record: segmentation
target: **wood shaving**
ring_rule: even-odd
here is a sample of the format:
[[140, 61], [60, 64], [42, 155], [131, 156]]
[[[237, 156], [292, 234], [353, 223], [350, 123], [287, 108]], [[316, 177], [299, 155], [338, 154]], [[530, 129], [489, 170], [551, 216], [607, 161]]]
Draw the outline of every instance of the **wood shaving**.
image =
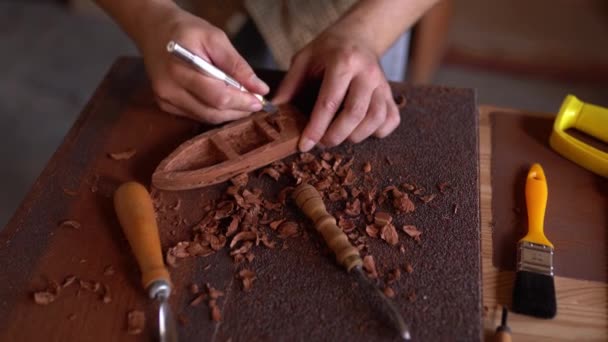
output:
[[233, 248], [241, 241], [247, 241], [256, 240], [257, 236], [255, 232], [248, 231], [246, 232], [241, 232], [235, 235], [231, 242], [229, 247], [232, 249]]
[[221, 312], [215, 300], [211, 300], [209, 303], [211, 319], [215, 322], [220, 322], [221, 320]]
[[385, 289], [384, 287], [383, 293], [384, 293], [386, 297], [390, 298], [394, 298], [395, 297], [395, 293], [393, 289], [390, 287], [386, 287]]
[[64, 220], [59, 223], [59, 227], [63, 227], [70, 228], [78, 230], [81, 228], [81, 224], [77, 221], [73, 220]]
[[408, 263], [407, 265], [406, 263], [405, 269], [407, 273], [411, 274], [413, 271], [413, 267], [412, 265]]
[[65, 278], [61, 286], [63, 288], [65, 288], [73, 284], [77, 279], [77, 277], [73, 275], [70, 275]]
[[410, 213], [414, 211], [415, 207], [414, 203], [410, 200], [406, 193], [402, 195], [404, 196], [396, 197], [393, 200], [393, 205], [396, 210], [400, 212], [406, 213]]
[[195, 307], [199, 305], [201, 303], [207, 298], [207, 294], [206, 293], [202, 293], [198, 295], [189, 303], [190, 306]]
[[192, 294], [196, 294], [200, 292], [200, 289], [198, 285], [194, 283], [190, 285], [190, 291]]
[[366, 227], [366, 231], [367, 235], [373, 238], [377, 238], [379, 233], [379, 229], [374, 225], [367, 225]]
[[387, 224], [381, 228], [381, 238], [389, 244], [393, 246], [398, 244], [399, 240], [397, 232], [393, 224]]
[[379, 227], [383, 227], [391, 223], [392, 221], [392, 216], [389, 214], [385, 212], [376, 212], [374, 215], [374, 224]]
[[39, 305], [47, 305], [51, 303], [57, 298], [58, 294], [50, 291], [39, 291], [34, 293], [34, 302]]
[[238, 274], [242, 282], [243, 288], [246, 292], [250, 291], [253, 285], [254, 280], [256, 279], [255, 272], [252, 271], [248, 269], [242, 269]]
[[268, 175], [268, 176], [276, 181], [277, 181], [280, 179], [281, 173], [274, 168], [270, 167], [268, 167], [262, 170], [261, 175]]
[[372, 255], [368, 255], [363, 258], [363, 267], [364, 269], [368, 274], [370, 278], [375, 279], [379, 276], [378, 275], [376, 268], [374, 259]]
[[136, 153], [136, 149], [131, 149], [124, 151], [120, 152], [108, 153], [108, 155], [111, 159], [116, 160], [127, 160], [133, 157]]
[[216, 299], [220, 297], [224, 296], [224, 292], [216, 289], [211, 286], [208, 284], [206, 284], [208, 292], [210, 299]]
[[437, 184], [437, 187], [441, 194], [444, 194], [446, 190], [450, 187], [450, 184], [446, 182], [442, 182]]
[[247, 173], [243, 173], [236, 176], [229, 180], [233, 183], [231, 184], [233, 184], [238, 187], [243, 187], [247, 186], [249, 179], [248, 175]]
[[342, 216], [339, 218], [338, 225], [345, 233], [349, 233], [355, 229], [355, 224], [352, 220], [344, 218]]
[[402, 229], [403, 229], [403, 231], [411, 237], [418, 242], [420, 242], [420, 237], [422, 233], [422, 232], [418, 230], [416, 226], [412, 225], [404, 225]]
[[432, 201], [436, 196], [436, 194], [428, 194], [430, 195], [421, 196], [420, 199], [426, 204]]
[[372, 167], [370, 163], [368, 162], [366, 162], [363, 167], [363, 172], [366, 173], [370, 173], [372, 171]]
[[298, 232], [298, 224], [292, 221], [288, 221], [281, 224], [278, 229], [279, 231], [279, 236], [283, 239], [284, 239], [295, 236]]
[[239, 220], [238, 216], [234, 215], [233, 214], [231, 221], [226, 230], [226, 232], [225, 236], [228, 237], [229, 237], [235, 234], [238, 228], [239, 224]]
[[138, 310], [133, 310], [128, 313], [127, 320], [127, 330], [128, 334], [133, 335], [137, 335], [142, 333], [145, 326], [145, 312]]
[[359, 215], [361, 211], [361, 204], [359, 199], [358, 198], [353, 201], [348, 203], [347, 202], [346, 208], [344, 212], [348, 215], [353, 217]]
[[273, 230], [277, 230], [280, 225], [285, 221], [285, 219], [281, 219], [281, 220], [272, 221], [270, 224], [270, 228]]
[[67, 195], [70, 196], [76, 196], [78, 194], [77, 191], [68, 189], [69, 188], [62, 188], [63, 192]]

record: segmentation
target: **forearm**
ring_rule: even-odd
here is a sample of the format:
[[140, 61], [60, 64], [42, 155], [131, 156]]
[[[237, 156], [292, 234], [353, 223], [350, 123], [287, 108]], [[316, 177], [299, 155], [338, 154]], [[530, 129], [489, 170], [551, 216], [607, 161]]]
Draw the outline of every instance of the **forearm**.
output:
[[409, 28], [429, 9], [439, 0], [361, 0], [356, 4], [341, 18], [329, 29], [345, 32], [365, 41], [374, 51], [379, 56], [383, 54], [405, 30]]
[[152, 23], [157, 16], [165, 15], [180, 8], [171, 0], [105, 0], [94, 0], [123, 30], [128, 35], [134, 40], [136, 44], [140, 42], [142, 38], [142, 32], [144, 28], [152, 25]]

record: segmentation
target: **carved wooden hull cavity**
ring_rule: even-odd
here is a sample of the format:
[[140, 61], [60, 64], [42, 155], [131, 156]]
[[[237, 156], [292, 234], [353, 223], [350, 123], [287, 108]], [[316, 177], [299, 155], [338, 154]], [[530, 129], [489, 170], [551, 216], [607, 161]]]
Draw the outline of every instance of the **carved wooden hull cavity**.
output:
[[152, 184], [156, 187], [163, 190], [187, 190], [215, 184], [225, 181], [239, 174], [257, 169], [293, 154], [297, 152], [297, 145], [306, 120], [299, 111], [291, 106], [280, 106], [277, 114], [270, 114], [263, 112], [257, 112], [246, 118], [225, 125], [221, 127], [201, 134], [185, 142], [181, 145], [161, 162], [152, 176]]

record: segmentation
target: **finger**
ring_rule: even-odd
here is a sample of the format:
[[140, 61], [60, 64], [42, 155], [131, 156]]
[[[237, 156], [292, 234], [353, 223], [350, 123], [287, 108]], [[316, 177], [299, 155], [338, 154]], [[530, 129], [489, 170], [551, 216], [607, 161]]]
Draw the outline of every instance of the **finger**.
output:
[[[374, 89], [374, 87], [369, 85], [369, 80], [360, 75], [352, 80], [350, 84], [342, 112], [337, 117], [330, 126], [322, 139], [323, 144], [330, 147], [341, 144], [357, 127], [366, 117]], [[375, 124], [376, 128], [381, 124], [375, 121], [367, 120], [371, 124]]]
[[188, 66], [181, 63], [172, 63], [170, 72], [175, 82], [196, 97], [199, 101], [208, 106], [219, 110], [248, 111], [250, 112], [262, 110], [262, 106], [261, 102], [251, 94], [243, 92], [220, 81], [193, 70]]
[[267, 84], [257, 77], [250, 65], [246, 61], [238, 52], [234, 47], [225, 33], [220, 30], [212, 32], [209, 36], [209, 44], [210, 48], [206, 49], [207, 53], [210, 58], [212, 63], [243, 85], [246, 89], [255, 93], [266, 94], [270, 91]]
[[377, 131], [380, 126], [383, 125], [386, 120], [387, 114], [387, 106], [384, 95], [381, 88], [376, 88], [373, 93], [369, 107], [365, 117], [362, 121], [349, 136], [349, 140], [354, 143], [358, 143], [364, 140]]
[[393, 132], [399, 125], [401, 120], [400, 114], [398, 110], [392, 97], [389, 91], [389, 96], [386, 97], [387, 110], [387, 114], [385, 122], [379, 127], [373, 135], [379, 138], [383, 138], [387, 136]]
[[299, 149], [304, 152], [309, 151], [323, 136], [332, 119], [339, 108], [346, 93], [352, 77], [351, 73], [342, 69], [331, 68], [326, 70], [317, 99], [312, 112], [310, 120], [303, 132], [299, 144]]
[[307, 56], [301, 55], [297, 55], [284, 78], [279, 86], [276, 94], [272, 100], [273, 103], [280, 104], [289, 102], [301, 87], [305, 79], [308, 66], [308, 60]]
[[[250, 112], [233, 110], [218, 110], [208, 106], [201, 102], [193, 95], [184, 89], [178, 89], [173, 95], [170, 100], [164, 100], [179, 111], [176, 114], [190, 117], [198, 121], [211, 124], [218, 124], [223, 122], [236, 120], [250, 115]], [[171, 109], [169, 106], [167, 109]]]

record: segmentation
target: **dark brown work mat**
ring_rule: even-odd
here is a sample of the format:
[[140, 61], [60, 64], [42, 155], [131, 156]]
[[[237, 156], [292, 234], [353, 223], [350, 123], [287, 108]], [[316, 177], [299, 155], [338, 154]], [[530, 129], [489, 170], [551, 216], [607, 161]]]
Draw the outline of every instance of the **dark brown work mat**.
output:
[[493, 264], [500, 269], [515, 270], [516, 258], [516, 244], [525, 234], [527, 227], [527, 216], [525, 202], [525, 180], [529, 167], [536, 162], [540, 163], [546, 174], [548, 185], [548, 200], [545, 221], [545, 234], [555, 247], [554, 263], [556, 275], [572, 278], [608, 282], [608, 180], [592, 173], [561, 156], [550, 147], [549, 140], [555, 117], [536, 113], [492, 112], [490, 116], [491, 120], [492, 151], [491, 164], [493, 235]]
[[[152, 340], [155, 333], [156, 306], [141, 287], [137, 265], [117, 221], [112, 204], [112, 193], [118, 183], [133, 179], [149, 185], [151, 174], [160, 161], [182, 142], [209, 128], [190, 120], [162, 113], [155, 105], [141, 59], [119, 59], [0, 237], [0, 316], [0, 341], [93, 341]], [[392, 85], [394, 93], [406, 96], [408, 105], [401, 109], [402, 122], [398, 130], [386, 139], [370, 139], [356, 146], [344, 145], [330, 152], [355, 156], [354, 168], [360, 169], [368, 161], [380, 189], [390, 184], [415, 183], [436, 196], [428, 205], [413, 196], [417, 207], [414, 213], [394, 216], [402, 249], [369, 237], [367, 247], [375, 257], [377, 269], [386, 275], [391, 269], [412, 263], [413, 273], [402, 272], [401, 279], [394, 284], [395, 302], [417, 341], [460, 340], [480, 340], [482, 328], [478, 164], [478, 125], [474, 92], [469, 89]], [[300, 223], [299, 235], [283, 241], [275, 234], [270, 237], [279, 244], [273, 249], [254, 246], [254, 260], [235, 266], [227, 246], [210, 256], [184, 259], [169, 271], [176, 288], [169, 301], [180, 320], [180, 341], [350, 341], [399, 340], [380, 315], [372, 309], [353, 280], [337, 263], [318, 235], [293, 204], [286, 205], [284, 215]], [[163, 251], [185, 239], [192, 239], [192, 229], [206, 213], [203, 208], [208, 199], [218, 199], [227, 189], [226, 183], [197, 190], [178, 192], [153, 192], [160, 205], [176, 209], [158, 214]], [[48, 305], [34, 305], [31, 292], [46, 288], [50, 279], [60, 283], [70, 275], [109, 286], [114, 300], [105, 303], [93, 293], [78, 291], [77, 285], [62, 290], [58, 299]], [[226, 293], [218, 301], [222, 315], [221, 323], [212, 322], [207, 302], [193, 307], [192, 283], [211, 286]], [[146, 311], [146, 327], [141, 335], [129, 336], [126, 331], [127, 313], [132, 310]], [[285, 184], [253, 172], [249, 184], [273, 195]], [[236, 275], [241, 268], [249, 268], [257, 274], [252, 289], [246, 293]], [[416, 225], [422, 232], [420, 244], [400, 230], [403, 224]], [[113, 160], [107, 154], [136, 148], [136, 154], [127, 160]], [[283, 73], [259, 73], [275, 89]], [[79, 229], [64, 227], [57, 223], [67, 219], [79, 221]], [[104, 273], [109, 265], [115, 270], [110, 276]]]

